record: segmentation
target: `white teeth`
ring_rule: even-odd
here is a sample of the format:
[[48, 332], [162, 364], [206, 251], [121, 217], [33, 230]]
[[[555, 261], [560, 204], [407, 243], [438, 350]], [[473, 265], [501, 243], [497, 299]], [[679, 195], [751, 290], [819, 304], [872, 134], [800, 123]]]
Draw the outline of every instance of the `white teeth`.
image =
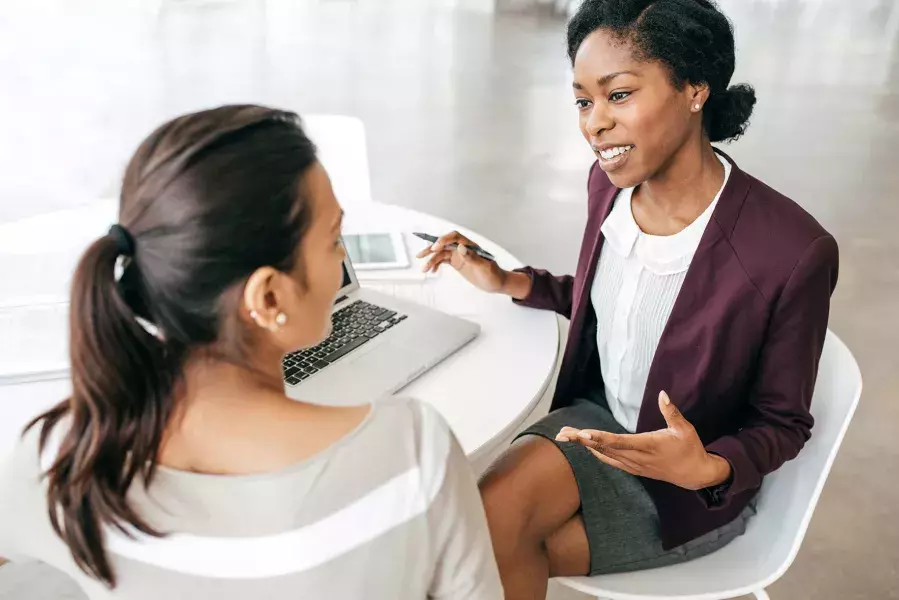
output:
[[616, 147], [605, 150], [600, 150], [600, 156], [606, 160], [610, 160], [630, 150], [634, 146], [622, 146], [620, 147]]

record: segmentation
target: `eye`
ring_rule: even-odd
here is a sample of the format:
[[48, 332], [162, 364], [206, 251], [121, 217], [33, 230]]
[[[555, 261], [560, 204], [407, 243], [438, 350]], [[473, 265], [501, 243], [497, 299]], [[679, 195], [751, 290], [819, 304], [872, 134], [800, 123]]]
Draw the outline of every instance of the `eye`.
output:
[[574, 101], [577, 109], [582, 111], [589, 107], [590, 101], [584, 98], [579, 98]]
[[623, 101], [631, 95], [631, 92], [622, 91], [618, 91], [612, 93], [609, 97], [609, 101], [615, 103]]

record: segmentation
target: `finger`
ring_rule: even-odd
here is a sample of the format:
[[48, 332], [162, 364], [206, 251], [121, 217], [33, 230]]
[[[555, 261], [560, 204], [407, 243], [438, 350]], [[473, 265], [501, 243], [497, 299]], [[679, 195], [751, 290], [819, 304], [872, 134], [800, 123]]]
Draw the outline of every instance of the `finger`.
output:
[[591, 448], [587, 448], [597, 459], [606, 464], [618, 469], [634, 475], [638, 475], [640, 470], [636, 465], [629, 464], [625, 461], [614, 458], [606, 455]]
[[416, 254], [416, 258], [420, 258], [418, 259], [424, 258], [433, 253], [432, 246], [428, 246]]
[[440, 237], [431, 247], [431, 251], [436, 252], [444, 249], [448, 245], [454, 243], [460, 243], [460, 244], [468, 242], [466, 238], [457, 231], [453, 231]]
[[423, 272], [436, 271], [441, 264], [450, 260], [452, 255], [452, 251], [441, 251], [433, 254], [429, 260], [427, 261], [422, 269]]
[[581, 430], [577, 435], [577, 441], [583, 445], [599, 450], [606, 448], [617, 450], [640, 451], [644, 452], [648, 451], [648, 443], [643, 434], [615, 434], [603, 431], [593, 430]]
[[660, 411], [665, 419], [666, 423], [669, 428], [676, 429], [682, 426], [686, 420], [667, 394], [664, 390], [660, 392], [658, 399]]
[[477, 262], [483, 260], [475, 253], [471, 251], [464, 245], [460, 244], [453, 250], [451, 258], [452, 266], [458, 270], [462, 270], [469, 266], [475, 266]]
[[570, 442], [576, 439], [579, 430], [571, 427], [566, 426], [561, 429], [559, 433], [556, 437], [556, 441], [565, 442]]

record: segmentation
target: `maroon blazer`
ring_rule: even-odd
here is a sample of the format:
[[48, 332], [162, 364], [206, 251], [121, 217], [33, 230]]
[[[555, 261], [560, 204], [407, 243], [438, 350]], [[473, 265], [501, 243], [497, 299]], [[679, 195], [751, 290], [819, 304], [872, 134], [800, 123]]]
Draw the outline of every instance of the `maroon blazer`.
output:
[[[666, 428], [656, 400], [663, 389], [697, 430], [708, 451], [728, 459], [733, 469], [732, 483], [714, 505], [705, 494], [655, 480], [641, 479], [660, 515], [662, 544], [668, 550], [734, 520], [756, 493], [764, 476], [796, 456], [810, 436], [813, 422], [809, 409], [828, 323], [830, 298], [838, 277], [838, 244], [819, 223], [795, 203], [739, 169], [730, 157], [720, 153], [732, 163], [733, 169], [691, 263], [653, 359], [637, 424], [637, 433]], [[610, 213], [618, 190], [594, 163], [588, 180], [589, 215], [575, 276], [556, 277], [544, 271], [525, 268], [534, 285], [522, 305], [555, 311], [571, 320], [571, 332], [565, 350], [552, 410], [567, 406], [588, 389], [603, 385], [596, 347], [596, 320], [589, 294], [604, 239], [600, 227]]]

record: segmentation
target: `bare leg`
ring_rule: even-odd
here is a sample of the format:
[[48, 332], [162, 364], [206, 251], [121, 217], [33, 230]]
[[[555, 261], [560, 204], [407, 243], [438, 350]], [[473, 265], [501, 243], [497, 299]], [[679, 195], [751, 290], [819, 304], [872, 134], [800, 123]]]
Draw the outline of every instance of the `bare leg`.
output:
[[[562, 452], [550, 441], [538, 436], [525, 436], [514, 443], [485, 473], [480, 485], [491, 534], [507, 600], [545, 600], [549, 577], [558, 569], [568, 574], [585, 574], [589, 568], [589, 557], [586, 534], [581, 541], [576, 538], [583, 532], [582, 521], [575, 518], [580, 506], [578, 488], [572, 471]], [[570, 573], [583, 565], [587, 566], [579, 573]], [[552, 568], [548, 546], [552, 547]]]
[[550, 577], [567, 577], [588, 575], [590, 568], [590, 560], [589, 545], [582, 516], [578, 514], [570, 520], [553, 534], [546, 542], [549, 564], [549, 571]]

